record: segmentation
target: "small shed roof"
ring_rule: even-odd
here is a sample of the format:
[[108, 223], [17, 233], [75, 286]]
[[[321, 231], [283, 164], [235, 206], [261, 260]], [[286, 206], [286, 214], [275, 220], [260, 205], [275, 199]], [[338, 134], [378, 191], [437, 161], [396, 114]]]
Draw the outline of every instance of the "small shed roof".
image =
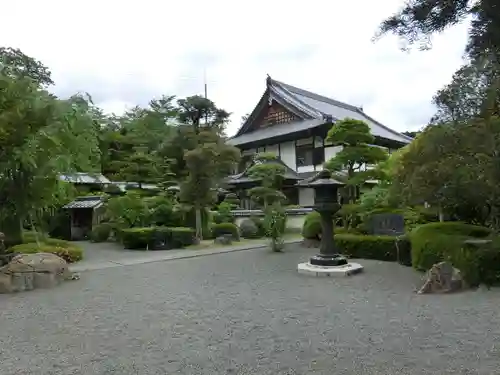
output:
[[[229, 176], [226, 181], [227, 184], [235, 184], [251, 182], [258, 181], [258, 179], [253, 178], [249, 176], [249, 171], [251, 167], [261, 161], [253, 160], [250, 166], [246, 168], [244, 172], [234, 175]], [[301, 177], [292, 169], [287, 165], [280, 159], [278, 159], [267, 161], [263, 161], [263, 163], [274, 163], [283, 165], [285, 169], [285, 172], [283, 176], [286, 180], [301, 180]]]
[[77, 209], [90, 208], [94, 209], [99, 207], [103, 205], [103, 198], [100, 196], [87, 196], [83, 197], [79, 197], [77, 198], [73, 201], [63, 206], [63, 208], [68, 209]]

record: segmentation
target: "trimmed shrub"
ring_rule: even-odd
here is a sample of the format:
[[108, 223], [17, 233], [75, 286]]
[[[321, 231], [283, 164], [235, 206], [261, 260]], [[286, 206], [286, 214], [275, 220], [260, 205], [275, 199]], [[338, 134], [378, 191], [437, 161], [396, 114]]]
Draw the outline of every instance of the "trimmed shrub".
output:
[[97, 225], [92, 228], [91, 235], [91, 241], [94, 242], [104, 242], [108, 240], [111, 234], [112, 228], [112, 226], [108, 223], [102, 223], [98, 225]]
[[123, 246], [127, 249], [136, 250], [140, 249], [145, 250], [153, 246], [154, 240], [153, 236], [155, 228], [151, 227], [140, 227], [136, 228], [128, 228], [120, 230], [120, 236]]
[[216, 238], [221, 236], [230, 234], [234, 240], [238, 241], [240, 237], [239, 231], [238, 227], [234, 224], [230, 223], [220, 223], [218, 224], [214, 224], [212, 228], [212, 232], [214, 237]]
[[411, 266], [411, 247], [409, 239], [405, 236], [396, 237], [392, 236], [378, 236], [370, 235], [348, 234], [337, 234], [335, 237], [336, 244], [340, 252], [347, 257], [367, 259], [372, 259], [376, 260], [398, 262], [404, 265]]
[[[304, 224], [302, 230], [302, 236], [307, 239], [319, 239], [321, 235], [322, 231], [321, 218], [318, 212], [315, 211], [310, 213], [305, 217]], [[343, 227], [335, 227], [334, 231], [336, 235], [337, 234], [347, 234], [345, 233], [354, 234], [360, 234], [359, 230], [353, 228], [347, 229]]]
[[412, 264], [417, 270], [426, 271], [431, 268], [434, 264], [444, 260], [450, 260], [453, 264], [452, 257], [457, 251], [462, 248], [465, 240], [472, 238], [483, 238], [489, 236], [492, 232], [489, 228], [458, 222], [435, 222], [421, 225], [409, 233], [412, 247]]
[[78, 246], [68, 241], [57, 239], [46, 239], [38, 245], [36, 242], [20, 244], [9, 248], [8, 251], [13, 253], [32, 254], [42, 252], [52, 253], [61, 257], [69, 263], [73, 263], [83, 259], [83, 250]]
[[146, 227], [142, 228], [133, 228], [123, 229], [121, 232], [121, 239], [123, 244], [126, 249], [141, 250], [155, 250], [158, 246], [161, 242], [162, 244], [161, 248], [165, 248], [169, 249], [176, 248], [180, 248], [191, 245], [194, 243], [195, 230], [191, 228], [177, 227], [170, 228], [168, 227]]
[[[412, 249], [413, 265], [417, 270], [426, 271], [431, 268], [433, 264], [443, 261], [448, 261], [461, 271], [464, 278], [470, 286], [477, 286], [481, 284], [492, 285], [500, 284], [500, 238], [492, 236], [492, 230], [485, 227], [458, 222], [427, 223], [418, 227], [410, 233]], [[488, 242], [464, 243], [472, 239], [492, 239]]]
[[194, 229], [185, 227], [173, 227], [168, 229], [170, 233], [171, 244], [176, 248], [181, 248], [192, 245], [194, 243], [195, 231]]
[[315, 211], [306, 215], [303, 226], [302, 231], [302, 236], [307, 239], [319, 239], [320, 235], [322, 231], [320, 214]]
[[258, 232], [258, 228], [254, 221], [250, 219], [243, 219], [239, 227], [242, 239], [243, 238], [250, 239], [255, 238], [259, 238]]

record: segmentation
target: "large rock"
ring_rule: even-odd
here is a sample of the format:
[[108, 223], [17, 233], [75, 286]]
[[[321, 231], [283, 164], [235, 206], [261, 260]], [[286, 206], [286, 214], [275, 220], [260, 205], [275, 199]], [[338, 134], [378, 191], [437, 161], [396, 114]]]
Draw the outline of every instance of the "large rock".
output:
[[214, 243], [220, 245], [231, 245], [232, 243], [232, 236], [230, 235], [225, 235], [215, 238]]
[[0, 293], [5, 293], [18, 292], [41, 288], [50, 288], [55, 286], [65, 280], [76, 279], [69, 270], [67, 262], [58, 256], [50, 253], [37, 253], [35, 254], [21, 254], [16, 256], [5, 266], [0, 269]]
[[466, 285], [459, 270], [453, 267], [451, 263], [447, 262], [441, 262], [432, 266], [427, 275], [427, 280], [417, 294], [444, 293], [449, 293], [459, 291], [465, 289]]

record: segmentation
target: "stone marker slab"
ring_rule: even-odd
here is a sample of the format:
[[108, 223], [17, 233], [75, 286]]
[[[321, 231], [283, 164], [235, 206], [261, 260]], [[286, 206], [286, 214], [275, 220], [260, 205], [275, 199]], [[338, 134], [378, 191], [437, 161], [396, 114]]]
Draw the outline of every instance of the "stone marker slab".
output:
[[396, 236], [403, 235], [405, 232], [404, 216], [400, 214], [388, 213], [384, 213], [382, 214], [376, 214], [371, 217], [370, 222], [370, 234], [377, 235], [387, 235]]

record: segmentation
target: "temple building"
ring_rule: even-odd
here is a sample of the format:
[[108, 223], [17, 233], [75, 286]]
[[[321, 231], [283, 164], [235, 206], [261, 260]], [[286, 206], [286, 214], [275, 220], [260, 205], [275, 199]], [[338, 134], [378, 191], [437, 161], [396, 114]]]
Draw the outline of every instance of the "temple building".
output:
[[[323, 164], [341, 150], [341, 146], [333, 147], [324, 139], [335, 122], [347, 118], [361, 120], [367, 123], [376, 140], [375, 145], [385, 148], [390, 152], [411, 142], [412, 138], [386, 127], [368, 115], [360, 108], [277, 81], [268, 76], [266, 82], [266, 88], [261, 98], [249, 116], [234, 136], [227, 141], [241, 150], [242, 158], [237, 174], [230, 176], [227, 181], [230, 188], [240, 193], [259, 182], [249, 179], [247, 172], [253, 161], [253, 154], [264, 152], [274, 152], [286, 167], [284, 192], [287, 196], [290, 204], [296, 204], [307, 207], [313, 204], [313, 191], [309, 189], [299, 189], [295, 185], [300, 181], [308, 178], [322, 170]], [[243, 208], [250, 208], [253, 204], [243, 196], [240, 196]]]

